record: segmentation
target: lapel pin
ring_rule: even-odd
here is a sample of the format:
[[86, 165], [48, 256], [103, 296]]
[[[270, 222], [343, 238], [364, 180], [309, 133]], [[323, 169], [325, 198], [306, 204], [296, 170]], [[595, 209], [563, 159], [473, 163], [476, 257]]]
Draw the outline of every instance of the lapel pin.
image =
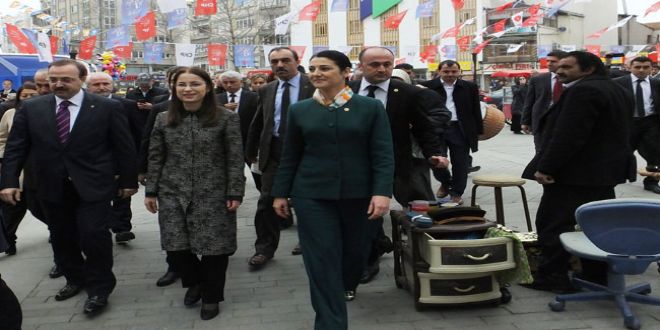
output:
[[93, 108], [96, 106], [94, 105], [89, 106], [92, 108]]
[[396, 92], [400, 91], [396, 88], [392, 91]]
[[344, 111], [347, 112], [351, 109], [348, 108], [344, 108]]

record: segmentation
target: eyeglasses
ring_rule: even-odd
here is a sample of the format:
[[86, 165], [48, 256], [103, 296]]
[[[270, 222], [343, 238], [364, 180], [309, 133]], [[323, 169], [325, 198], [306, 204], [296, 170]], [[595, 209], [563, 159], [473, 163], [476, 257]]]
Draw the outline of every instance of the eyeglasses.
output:
[[59, 81], [65, 84], [68, 84], [73, 82], [77, 79], [69, 77], [63, 77], [59, 78], [55, 77], [49, 77], [48, 79], [49, 83], [54, 84], [55, 84]]

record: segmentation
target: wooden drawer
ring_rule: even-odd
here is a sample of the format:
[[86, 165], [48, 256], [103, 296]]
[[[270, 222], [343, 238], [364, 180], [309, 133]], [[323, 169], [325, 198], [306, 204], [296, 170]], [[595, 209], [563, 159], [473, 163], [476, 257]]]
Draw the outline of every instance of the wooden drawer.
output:
[[453, 304], [475, 302], [479, 302], [497, 299], [501, 297], [500, 287], [492, 273], [470, 274], [442, 274], [417, 272], [420, 283], [420, 293], [419, 302], [424, 303], [447, 304]]
[[448, 240], [436, 239], [427, 233], [420, 236], [420, 256], [430, 265], [429, 271], [433, 273], [449, 273], [453, 274], [464, 273], [468, 273], [489, 272], [513, 268], [516, 266], [513, 253], [513, 243], [511, 239], [504, 237], [479, 239], [459, 240]]

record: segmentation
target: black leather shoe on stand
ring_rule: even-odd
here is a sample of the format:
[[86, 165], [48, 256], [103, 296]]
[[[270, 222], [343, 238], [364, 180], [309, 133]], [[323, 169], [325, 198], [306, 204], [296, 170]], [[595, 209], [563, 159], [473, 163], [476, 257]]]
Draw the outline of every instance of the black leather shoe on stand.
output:
[[179, 277], [177, 273], [169, 271], [167, 271], [164, 275], [157, 280], [156, 284], [158, 287], [162, 287], [170, 285], [177, 281]]

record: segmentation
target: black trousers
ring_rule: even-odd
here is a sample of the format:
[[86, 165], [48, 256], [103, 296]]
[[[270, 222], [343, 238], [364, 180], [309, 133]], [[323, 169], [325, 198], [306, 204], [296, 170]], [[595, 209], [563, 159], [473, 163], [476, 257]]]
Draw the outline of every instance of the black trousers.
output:
[[435, 179], [442, 183], [444, 186], [449, 188], [449, 192], [451, 196], [462, 196], [465, 190], [467, 183], [469, 163], [470, 149], [468, 141], [464, 134], [462, 129], [457, 121], [452, 121], [444, 135], [446, 146], [449, 150], [449, 155], [452, 167], [450, 172], [448, 168], [438, 169], [434, 168], [433, 172]]
[[[559, 238], [560, 234], [573, 231], [576, 223], [575, 212], [578, 207], [589, 202], [615, 198], [614, 186], [578, 186], [556, 183], [543, 186], [543, 191], [536, 218], [536, 225], [538, 236], [538, 243], [542, 250], [542, 260], [539, 266], [539, 273], [546, 275], [552, 274], [565, 275], [569, 268], [570, 254], [564, 250]], [[597, 278], [606, 279], [607, 263], [582, 259], [583, 274], [592, 279]]]
[[224, 290], [226, 279], [226, 272], [228, 265], [229, 255], [205, 255], [199, 258], [189, 250], [183, 250], [179, 251], [168, 251], [168, 255], [176, 268], [181, 270], [180, 273], [183, 287], [188, 287], [201, 285], [202, 291], [202, 303], [216, 303], [224, 301]]
[[[255, 253], [264, 255], [272, 258], [278, 247], [280, 238], [280, 223], [286, 220], [275, 213], [273, 209], [273, 198], [270, 194], [279, 161], [279, 158], [271, 158], [261, 176], [261, 192], [257, 204], [257, 208], [254, 221], [257, 238], [255, 242]], [[280, 156], [278, 152], [276, 157]]]
[[[255, 183], [256, 188], [260, 193], [261, 191], [262, 181], [261, 176], [263, 175], [250, 171], [251, 174]], [[248, 169], [250, 169], [252, 164], [248, 161], [246, 161], [246, 166], [247, 164]]]
[[430, 201], [435, 200], [435, 196], [431, 186], [430, 165], [427, 159], [417, 158], [412, 158], [412, 168], [410, 173], [409, 192], [408, 200], [428, 200]]
[[21, 192], [21, 199], [16, 205], [12, 205], [7, 203], [3, 203], [2, 208], [3, 215], [5, 227], [5, 232], [8, 240], [10, 244], [15, 244], [17, 239], [16, 232], [26, 213], [27, 209], [26, 194], [23, 192]]
[[[648, 165], [660, 165], [660, 126], [658, 123], [657, 115], [653, 115], [642, 118], [635, 118], [633, 121], [633, 126], [631, 132], [631, 137], [630, 141], [633, 151], [637, 150], [642, 157], [646, 160]], [[644, 182], [647, 183], [656, 183], [659, 182], [651, 177], [645, 177]]]
[[0, 277], [0, 327], [5, 330], [20, 330], [22, 323], [22, 312], [21, 307], [17, 298], [13, 292]]
[[127, 232], [131, 231], [132, 227], [131, 222], [132, 217], [131, 204], [131, 198], [122, 198], [116, 197], [112, 202], [112, 218], [111, 229], [113, 233]]
[[116, 280], [112, 270], [113, 262], [111, 234], [109, 230], [111, 218], [111, 208], [110, 201], [99, 201], [91, 202], [81, 200], [71, 181], [66, 181], [64, 188], [64, 199], [60, 202], [42, 201], [46, 218], [50, 220], [51, 242], [57, 262], [68, 283], [85, 286], [89, 296], [100, 295], [109, 295], [115, 287]]
[[521, 132], [522, 129], [521, 124], [521, 120], [522, 114], [512, 113], [511, 123], [510, 130], [514, 132]]

